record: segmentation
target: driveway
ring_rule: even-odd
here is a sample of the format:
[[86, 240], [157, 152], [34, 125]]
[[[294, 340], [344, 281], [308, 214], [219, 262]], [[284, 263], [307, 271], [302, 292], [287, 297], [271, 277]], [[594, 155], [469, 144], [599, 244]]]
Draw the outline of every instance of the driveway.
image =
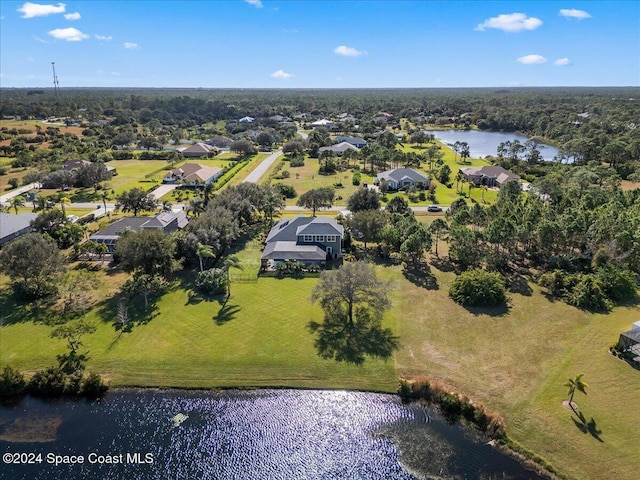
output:
[[31, 190], [39, 188], [40, 185], [37, 183], [32, 183], [14, 190], [10, 192], [0, 196], [0, 203], [6, 203], [11, 199], [22, 194]]
[[257, 183], [260, 179], [267, 171], [279, 157], [283, 154], [282, 150], [278, 150], [270, 155], [257, 166], [245, 179], [242, 183]]
[[164, 184], [159, 186], [151, 192], [149, 193], [157, 200], [158, 200], [163, 196], [175, 189], [179, 185], [175, 184]]

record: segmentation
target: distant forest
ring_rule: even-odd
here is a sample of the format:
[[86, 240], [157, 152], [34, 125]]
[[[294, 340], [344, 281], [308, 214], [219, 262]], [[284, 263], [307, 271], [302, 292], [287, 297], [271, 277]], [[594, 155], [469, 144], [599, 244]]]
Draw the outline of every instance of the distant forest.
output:
[[[325, 117], [332, 118], [346, 112], [356, 118], [362, 134], [384, 127], [401, 129], [406, 132], [424, 125], [438, 125], [496, 131], [519, 132], [535, 140], [555, 144], [560, 150], [562, 156], [575, 158], [577, 165], [599, 160], [615, 168], [623, 180], [640, 169], [640, 91], [639, 87], [583, 88], [443, 89], [356, 89], [334, 90], [308, 89], [61, 89], [56, 99], [53, 89], [0, 89], [0, 114], [3, 118], [16, 117], [22, 119], [56, 117], [74, 118], [80, 116], [89, 123], [108, 118], [112, 127], [163, 127], [165, 135], [176, 129], [184, 129], [219, 121], [233, 121], [247, 115], [263, 120], [276, 114], [292, 118], [300, 114], [308, 114], [309, 121]], [[386, 125], [380, 125], [379, 112], [392, 113]]]

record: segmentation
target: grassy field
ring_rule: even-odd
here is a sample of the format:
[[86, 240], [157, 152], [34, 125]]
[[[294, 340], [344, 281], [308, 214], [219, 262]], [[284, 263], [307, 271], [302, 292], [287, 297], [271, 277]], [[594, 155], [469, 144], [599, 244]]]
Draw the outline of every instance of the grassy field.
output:
[[[308, 301], [316, 279], [289, 279], [261, 278], [256, 281], [233, 282], [231, 298], [225, 306], [221, 299], [206, 300], [190, 294], [188, 275], [158, 301], [148, 320], [135, 325], [131, 332], [120, 334], [114, 327], [115, 301], [99, 301], [115, 293], [127, 275], [106, 269], [99, 273], [102, 283], [96, 293], [98, 302], [86, 316], [99, 327], [95, 333], [86, 337], [85, 344], [90, 353], [89, 367], [107, 375], [113, 385], [177, 386], [209, 388], [223, 386], [273, 386], [362, 389], [394, 392], [398, 376], [408, 377], [428, 374], [504, 416], [509, 436], [524, 447], [535, 452], [571, 478], [603, 478], [634, 479], [640, 464], [637, 454], [637, 427], [640, 417], [636, 404], [640, 394], [640, 373], [607, 353], [609, 348], [640, 314], [637, 306], [618, 307], [609, 315], [593, 315], [547, 299], [535, 285], [523, 283], [519, 293], [510, 293], [509, 308], [502, 311], [470, 311], [453, 303], [446, 294], [455, 274], [431, 268], [437, 288], [428, 289], [404, 277], [400, 266], [379, 266], [377, 271], [392, 284], [393, 305], [384, 322], [400, 336], [401, 347], [392, 361], [368, 361], [362, 366], [350, 366], [320, 359], [314, 351], [313, 338], [306, 327], [309, 320], [322, 318], [321, 309]], [[49, 339], [49, 317], [32, 305], [14, 304], [5, 287], [0, 296], [0, 363], [31, 371], [52, 364], [64, 348], [62, 341]], [[575, 399], [587, 422], [593, 420], [590, 434], [561, 402], [566, 399], [565, 380], [582, 372], [590, 386], [587, 397], [578, 393]], [[252, 240], [238, 253], [248, 275], [254, 273], [259, 266], [260, 244]], [[426, 216], [419, 219], [428, 223], [433, 218]], [[133, 310], [138, 301], [129, 304]]]
[[[271, 183], [282, 183], [288, 185], [292, 185], [295, 189], [298, 197], [286, 200], [286, 205], [295, 205], [299, 196], [308, 191], [315, 188], [326, 187], [331, 187], [335, 189], [335, 198], [334, 205], [340, 206], [344, 206], [349, 196], [361, 187], [352, 185], [352, 171], [350, 170], [330, 175], [321, 175], [318, 173], [319, 165], [319, 160], [314, 158], [307, 158], [305, 160], [305, 165], [300, 167], [289, 167], [289, 163], [284, 160], [284, 167], [280, 172], [287, 170], [290, 172], [290, 177], [283, 179], [274, 179]], [[268, 170], [262, 178], [260, 183], [266, 183], [270, 175], [277, 167], [280, 161], [276, 161], [269, 171]], [[371, 176], [362, 173], [362, 182], [371, 182]], [[342, 183], [343, 188], [334, 188], [335, 183]]]

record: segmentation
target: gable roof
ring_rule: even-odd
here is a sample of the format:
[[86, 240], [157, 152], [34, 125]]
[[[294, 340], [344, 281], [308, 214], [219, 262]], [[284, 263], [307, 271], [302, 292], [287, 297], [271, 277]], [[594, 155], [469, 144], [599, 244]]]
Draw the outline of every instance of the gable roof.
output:
[[300, 245], [293, 241], [275, 241], [267, 244], [264, 250], [261, 258], [264, 260], [276, 260], [283, 259], [301, 261], [324, 261], [327, 255], [324, 249], [320, 246], [311, 244], [305, 245]]
[[298, 235], [308, 235], [315, 234], [343, 236], [343, 227], [335, 220], [331, 218], [319, 217], [308, 217], [300, 215], [291, 219], [286, 219], [278, 221], [271, 229], [266, 239], [267, 244], [278, 241], [296, 242]]
[[163, 212], [153, 217], [124, 217], [108, 225], [97, 232], [90, 236], [90, 240], [101, 239], [108, 239], [117, 240], [126, 230], [139, 231], [146, 228], [161, 228], [163, 229], [173, 221], [177, 219], [179, 228], [183, 228], [189, 222], [185, 212]]
[[330, 146], [321, 147], [319, 150], [320, 152], [327, 151], [331, 151], [335, 153], [343, 153], [347, 150], [359, 150], [353, 144], [343, 141], [343, 142]]
[[16, 215], [5, 213], [0, 213], [0, 239], [6, 238], [16, 234], [23, 230], [28, 229], [30, 226], [31, 222], [37, 218], [38, 214], [34, 213], [24, 213]]
[[358, 137], [346, 136], [337, 136], [336, 139], [339, 142], [346, 142], [355, 146], [360, 145], [367, 145], [367, 141], [363, 139]]
[[183, 153], [202, 154], [207, 154], [212, 151], [217, 151], [217, 148], [211, 145], [202, 142], [198, 142], [181, 151]]
[[173, 170], [166, 177], [177, 176], [181, 176], [184, 181], [189, 183], [193, 182], [198, 183], [203, 182], [204, 184], [223, 170], [218, 167], [210, 167], [195, 163], [187, 163]]
[[381, 173], [376, 176], [380, 179], [391, 180], [401, 184], [403, 180], [410, 179], [413, 183], [421, 182], [425, 184], [429, 184], [429, 179], [422, 174], [412, 169], [408, 168], [395, 168], [397, 169], [388, 170]]
[[334, 122], [326, 119], [321, 119], [311, 123], [312, 126], [329, 126], [334, 124]]
[[501, 184], [509, 180], [520, 180], [519, 176], [500, 166], [493, 165], [489, 166], [460, 168], [460, 170], [464, 175], [474, 176], [478, 175], [490, 178], [494, 178]]
[[81, 167], [92, 164], [90, 163], [92, 162], [85, 160], [78, 159], [76, 160], [68, 160], [63, 163], [62, 168], [64, 170], [68, 171], [81, 168]]

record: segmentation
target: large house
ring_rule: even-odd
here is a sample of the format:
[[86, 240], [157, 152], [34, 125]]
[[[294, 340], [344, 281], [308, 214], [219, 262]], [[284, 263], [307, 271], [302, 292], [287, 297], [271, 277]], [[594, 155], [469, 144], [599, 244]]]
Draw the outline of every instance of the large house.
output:
[[311, 127], [313, 128], [324, 127], [328, 129], [330, 129], [334, 126], [335, 122], [325, 119], [321, 119], [311, 123]]
[[89, 237], [89, 240], [107, 245], [109, 253], [114, 253], [117, 242], [124, 232], [129, 231], [154, 230], [159, 230], [165, 233], [169, 233], [178, 229], [183, 229], [188, 223], [188, 219], [185, 212], [182, 211], [178, 212], [162, 212], [153, 217], [124, 217], [112, 223]]
[[350, 143], [346, 142], [343, 142], [330, 146], [321, 147], [319, 150], [320, 153], [327, 151], [332, 152], [340, 157], [346, 150], [359, 150], [355, 146]]
[[460, 168], [460, 172], [463, 176], [465, 181], [473, 183], [478, 186], [485, 185], [489, 187], [502, 187], [507, 181], [519, 181], [521, 177], [501, 167], [491, 165], [493, 166], [473, 167]]
[[358, 148], [362, 148], [367, 145], [367, 141], [363, 139], [358, 137], [344, 136], [337, 136], [336, 139], [337, 142], [345, 142], [350, 144]]
[[633, 322], [632, 329], [621, 333], [619, 338], [618, 345], [618, 349], [622, 351], [629, 352], [634, 355], [633, 360], [636, 361], [640, 361], [640, 321]]
[[183, 156], [189, 158], [193, 158], [209, 156], [213, 156], [217, 155], [221, 151], [216, 147], [202, 142], [198, 142], [181, 151]]
[[300, 262], [304, 264], [320, 264], [329, 259], [338, 259], [342, 257], [342, 249], [343, 228], [335, 219], [320, 217], [308, 217], [300, 215], [292, 219], [283, 219], [276, 223], [270, 231], [265, 241], [266, 245], [261, 258], [263, 269], [288, 260]]
[[409, 168], [395, 168], [397, 169], [388, 170], [378, 174], [374, 182], [375, 184], [379, 184], [383, 179], [386, 183], [389, 190], [397, 190], [403, 188], [409, 188], [413, 186], [428, 188], [430, 183], [429, 179], [421, 173]]
[[193, 163], [187, 163], [169, 172], [163, 179], [163, 183], [168, 184], [179, 182], [186, 186], [196, 186], [207, 185], [218, 179], [224, 172], [218, 167], [211, 167]]
[[36, 219], [38, 215], [35, 213], [25, 213], [14, 215], [6, 213], [0, 213], [0, 246], [20, 236], [32, 231], [31, 222]]

